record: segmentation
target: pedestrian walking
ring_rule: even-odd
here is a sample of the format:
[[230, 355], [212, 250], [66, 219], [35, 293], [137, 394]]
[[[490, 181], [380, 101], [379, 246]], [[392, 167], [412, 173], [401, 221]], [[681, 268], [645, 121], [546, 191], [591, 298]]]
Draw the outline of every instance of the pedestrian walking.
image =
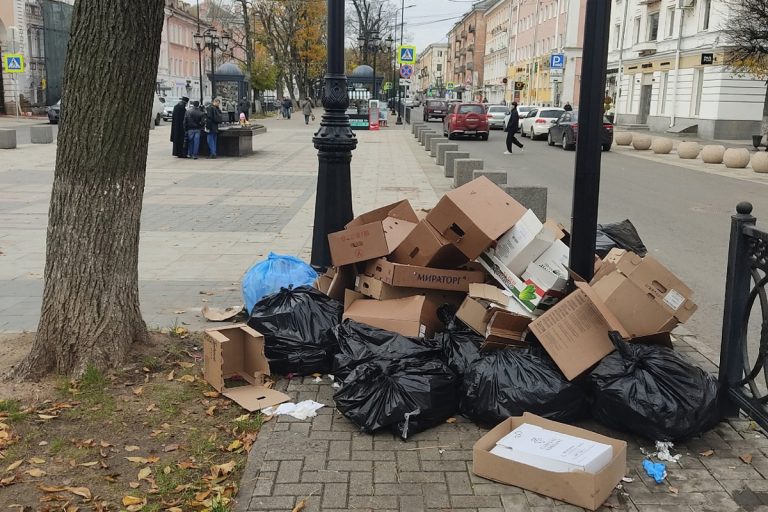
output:
[[523, 145], [515, 136], [519, 129], [519, 113], [517, 109], [517, 102], [512, 101], [510, 105], [511, 106], [510, 117], [504, 130], [507, 132], [506, 141], [506, 150], [503, 154], [512, 154], [512, 145], [519, 147], [522, 153]]
[[314, 118], [312, 109], [313, 107], [311, 101], [305, 97], [301, 103], [302, 112], [304, 116], [305, 120], [305, 124], [308, 125], [310, 120], [310, 117]]
[[219, 125], [223, 120], [223, 115], [219, 107], [220, 103], [219, 99], [214, 99], [211, 105], [207, 109], [206, 115], [207, 141], [209, 150], [209, 154], [208, 158], [217, 159], [217, 140], [219, 129]]
[[236, 123], [236, 102], [233, 100], [227, 100], [226, 108], [228, 115], [228, 123], [232, 124]]
[[563, 108], [565, 112], [566, 111], [572, 111], [573, 109], [570, 103], [568, 102], [566, 102]]
[[284, 111], [284, 115], [286, 119], [291, 119], [292, 101], [288, 98], [284, 98], [282, 102], [282, 104]]
[[243, 97], [239, 103], [238, 107], [239, 113], [241, 113], [245, 115], [245, 119], [249, 121], [249, 114], [250, 104], [246, 97]]
[[201, 111], [199, 101], [193, 101], [193, 108], [187, 111], [184, 120], [184, 127], [186, 134], [188, 143], [187, 152], [187, 158], [198, 159], [200, 138], [205, 118], [203, 111]]
[[189, 97], [182, 97], [180, 101], [174, 106], [172, 114], [172, 123], [170, 140], [173, 144], [172, 155], [181, 158], [186, 158], [185, 144], [186, 138], [184, 123], [187, 105], [189, 101]]

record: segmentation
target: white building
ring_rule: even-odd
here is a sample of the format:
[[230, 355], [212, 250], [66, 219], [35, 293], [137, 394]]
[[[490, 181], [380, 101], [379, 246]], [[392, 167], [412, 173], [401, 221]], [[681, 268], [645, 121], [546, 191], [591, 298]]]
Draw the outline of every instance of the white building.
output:
[[419, 92], [425, 96], [440, 96], [445, 90], [445, 77], [449, 45], [447, 43], [433, 43], [429, 45], [419, 54], [416, 68], [415, 87]]
[[749, 76], [730, 72], [724, 65], [724, 48], [730, 10], [727, 0], [612, 0], [610, 43], [607, 83], [608, 94], [614, 98], [618, 123], [646, 125], [653, 131], [694, 131], [704, 138], [727, 139], [743, 139], [759, 132], [766, 84]]
[[484, 95], [489, 103], [501, 103], [505, 98], [509, 53], [508, 49], [510, 37], [509, 32], [512, 0], [499, 0], [484, 13], [485, 19], [486, 40], [484, 61], [483, 84]]

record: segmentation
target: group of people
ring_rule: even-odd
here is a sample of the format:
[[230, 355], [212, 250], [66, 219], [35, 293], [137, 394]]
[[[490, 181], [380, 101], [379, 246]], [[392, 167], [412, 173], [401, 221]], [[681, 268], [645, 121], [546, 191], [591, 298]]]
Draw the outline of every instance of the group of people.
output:
[[[311, 100], [305, 97], [300, 101], [299, 105], [304, 116], [305, 122], [308, 126], [310, 119], [314, 121], [313, 106], [314, 106]], [[291, 114], [293, 110], [293, 103], [291, 99], [286, 96], [280, 103], [281, 114], [284, 119], [291, 119]]]
[[[190, 101], [188, 97], [183, 97], [173, 108], [171, 134], [170, 139], [173, 144], [173, 155], [179, 158], [185, 158], [198, 159], [201, 136], [206, 133], [209, 152], [208, 158], [217, 159], [217, 149], [219, 126], [225, 122], [220, 99], [216, 98], [206, 107], [201, 105], [199, 101], [192, 101], [192, 108], [187, 108]], [[249, 103], [245, 97], [238, 103], [239, 119], [247, 121], [248, 117]], [[236, 123], [234, 101], [228, 101], [226, 107], [229, 123]]]

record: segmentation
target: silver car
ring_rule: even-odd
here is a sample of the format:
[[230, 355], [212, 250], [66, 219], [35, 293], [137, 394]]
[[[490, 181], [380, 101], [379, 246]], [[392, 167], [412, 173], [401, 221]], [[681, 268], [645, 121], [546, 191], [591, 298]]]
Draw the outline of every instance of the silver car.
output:
[[506, 106], [502, 105], [489, 105], [487, 109], [488, 121], [489, 125], [489, 129], [503, 129], [505, 125], [505, 120], [508, 110]]

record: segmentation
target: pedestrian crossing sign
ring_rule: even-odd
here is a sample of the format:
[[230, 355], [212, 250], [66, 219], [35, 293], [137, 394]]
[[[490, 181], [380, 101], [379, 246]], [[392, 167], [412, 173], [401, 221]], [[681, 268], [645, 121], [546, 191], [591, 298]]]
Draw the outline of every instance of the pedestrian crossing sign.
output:
[[22, 54], [5, 54], [3, 57], [3, 67], [5, 72], [10, 73], [23, 73], [25, 69], [24, 68], [24, 58]]
[[398, 51], [398, 64], [416, 64], [416, 46], [411, 46], [405, 45], [403, 46], [399, 46]]

